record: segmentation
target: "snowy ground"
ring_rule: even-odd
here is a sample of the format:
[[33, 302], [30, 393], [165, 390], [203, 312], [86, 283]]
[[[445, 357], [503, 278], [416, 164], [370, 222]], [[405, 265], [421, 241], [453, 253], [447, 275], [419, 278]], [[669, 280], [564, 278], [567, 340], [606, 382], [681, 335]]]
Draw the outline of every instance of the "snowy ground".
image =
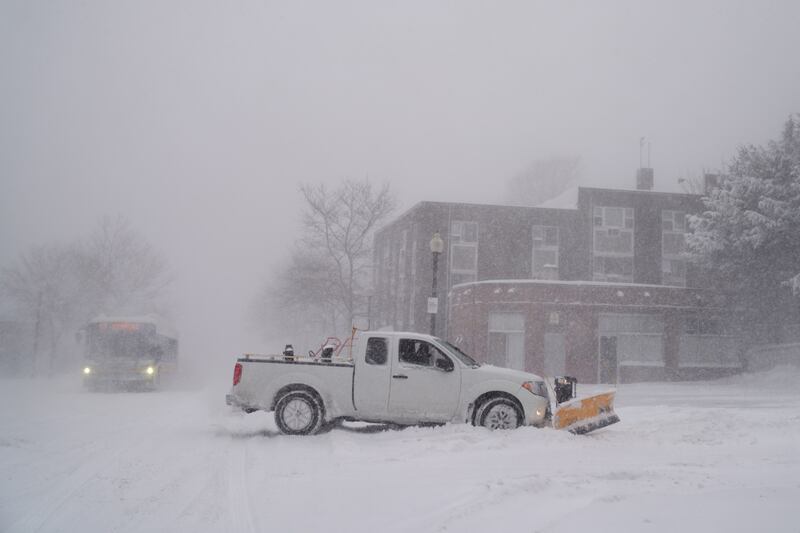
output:
[[270, 413], [237, 413], [224, 406], [225, 381], [206, 388], [153, 393], [86, 393], [73, 381], [0, 380], [0, 532], [57, 531], [103, 532], [122, 531], [343, 531], [352, 532], [413, 531], [561, 531], [800, 531], [800, 371], [785, 369], [709, 383], [624, 385], [618, 390], [617, 409], [623, 422], [587, 436], [530, 428], [497, 433], [463, 425], [379, 431], [374, 427], [337, 429], [311, 438], [278, 436]]

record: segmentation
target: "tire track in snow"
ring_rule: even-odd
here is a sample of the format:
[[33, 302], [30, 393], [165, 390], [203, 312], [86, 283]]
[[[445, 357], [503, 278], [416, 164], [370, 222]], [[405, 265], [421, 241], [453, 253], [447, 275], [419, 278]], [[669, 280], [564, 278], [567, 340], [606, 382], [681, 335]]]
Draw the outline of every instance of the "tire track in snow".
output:
[[[38, 497], [30, 499], [26, 511], [10, 527], [9, 531], [38, 531], [61, 530], [68, 526], [54, 520], [64, 518], [65, 511], [68, 518], [71, 502], [90, 492], [93, 484], [107, 479], [109, 474], [119, 471], [119, 466], [147, 455], [146, 450], [158, 450], [161, 437], [174, 429], [173, 415], [179, 411], [181, 404], [177, 404], [174, 409], [167, 411], [153, 424], [152, 420], [144, 421], [140, 418], [132, 418], [120, 423], [118, 418], [112, 426], [105, 426], [102, 434], [92, 439], [74, 439], [69, 448], [63, 451], [59, 450], [58, 463], [67, 459], [69, 466], [59, 471], [54, 483], [37, 487]], [[93, 419], [102, 422], [106, 418], [101, 415]], [[82, 414], [78, 414], [75, 419], [87, 418]], [[81, 523], [74, 523], [72, 527], [81, 527]]]
[[[83, 444], [79, 447], [83, 459], [73, 467], [55, 483], [47, 489], [29, 508], [27, 513], [11, 525], [9, 531], [41, 531], [59, 510], [67, 506], [70, 500], [124, 454], [141, 445], [129, 439], [123, 441], [126, 445], [110, 444], [106, 441], [94, 440], [92, 444], [87, 445]], [[122, 430], [134, 427], [136, 423], [130, 423], [123, 425]], [[74, 455], [78, 447], [66, 452], [70, 455]]]
[[228, 462], [228, 507], [233, 525], [232, 532], [255, 533], [259, 530], [255, 526], [247, 483], [247, 462], [248, 454], [247, 450], [248, 440], [241, 442], [233, 442], [229, 443]]

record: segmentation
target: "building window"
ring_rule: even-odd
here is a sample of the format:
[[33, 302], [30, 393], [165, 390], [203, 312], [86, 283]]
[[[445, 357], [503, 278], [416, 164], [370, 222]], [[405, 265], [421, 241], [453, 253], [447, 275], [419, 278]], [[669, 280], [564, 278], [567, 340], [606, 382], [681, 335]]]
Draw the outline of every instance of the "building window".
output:
[[416, 265], [417, 257], [417, 242], [415, 239], [412, 244], [411, 251], [410, 279], [412, 280], [409, 293], [408, 318], [408, 324], [412, 331], [415, 326], [415, 315], [416, 293], [416, 287], [417, 263]]
[[384, 291], [379, 308], [379, 321], [381, 325], [389, 325], [391, 315], [389, 307], [394, 303], [393, 284], [393, 272], [391, 260], [390, 237], [387, 237], [382, 246], [381, 258], [382, 283]]
[[630, 208], [596, 206], [593, 211], [593, 279], [599, 281], [633, 282], [634, 276], [634, 257], [633, 244], [634, 210]]
[[621, 366], [664, 366], [663, 347], [664, 324], [661, 316], [653, 314], [629, 314], [605, 313], [598, 316], [598, 337], [615, 338], [613, 354], [602, 354], [606, 356], [611, 356], [614, 360], [610, 362], [614, 367]]
[[664, 210], [662, 216], [662, 285], [686, 286], [686, 260], [684, 256], [686, 241], [686, 218], [685, 213], [680, 211]]
[[738, 352], [740, 341], [736, 336], [725, 330], [724, 325], [720, 320], [714, 318], [686, 317], [683, 322], [683, 331], [679, 339], [678, 358], [680, 367], [718, 367], [737, 368], [741, 366]]
[[524, 335], [524, 315], [520, 313], [489, 312], [489, 330], [488, 363], [525, 371]]
[[559, 279], [559, 228], [551, 226], [532, 226], [532, 279], [546, 279], [555, 280]]
[[455, 221], [451, 223], [450, 242], [450, 287], [462, 283], [473, 282], [477, 280], [478, 233], [478, 226], [476, 222]]
[[407, 301], [406, 264], [408, 240], [408, 230], [403, 230], [400, 235], [399, 246], [397, 256], [397, 269], [398, 273], [397, 284], [397, 296], [395, 300], [396, 310], [395, 315], [397, 323], [395, 326], [404, 327], [405, 311], [405, 306]]

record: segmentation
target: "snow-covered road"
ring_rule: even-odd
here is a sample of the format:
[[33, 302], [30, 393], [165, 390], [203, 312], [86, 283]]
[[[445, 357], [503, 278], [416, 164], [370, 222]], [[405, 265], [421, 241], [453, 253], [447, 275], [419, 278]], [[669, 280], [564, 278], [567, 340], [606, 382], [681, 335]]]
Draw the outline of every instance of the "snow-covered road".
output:
[[[800, 531], [800, 371], [784, 368], [764, 374], [741, 376], [718, 382], [622, 385], [616, 403], [623, 422], [587, 436], [530, 428], [497, 433], [463, 425], [386, 431], [352, 425], [312, 437], [279, 436], [269, 413], [235, 413], [224, 405], [225, 382], [204, 388], [151, 393], [86, 393], [73, 381], [0, 380], [0, 532], [229, 531], [366, 531], [672, 531]], [[579, 393], [588, 394], [594, 388], [581, 385]]]

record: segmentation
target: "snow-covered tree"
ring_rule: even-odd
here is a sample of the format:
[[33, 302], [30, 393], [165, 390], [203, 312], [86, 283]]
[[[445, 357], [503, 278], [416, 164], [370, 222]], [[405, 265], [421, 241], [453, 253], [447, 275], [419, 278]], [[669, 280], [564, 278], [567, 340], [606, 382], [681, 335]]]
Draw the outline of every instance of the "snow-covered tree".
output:
[[781, 138], [764, 146], [749, 145], [740, 148], [719, 186], [704, 197], [705, 212], [690, 219], [693, 232], [687, 239], [695, 260], [707, 268], [724, 288], [733, 289], [741, 305], [753, 313], [754, 319], [748, 323], [761, 327], [756, 330], [769, 340], [780, 340], [779, 327], [792, 307], [782, 309], [777, 303], [785, 300], [791, 294], [786, 282], [800, 272], [800, 116], [793, 116], [786, 122]]

